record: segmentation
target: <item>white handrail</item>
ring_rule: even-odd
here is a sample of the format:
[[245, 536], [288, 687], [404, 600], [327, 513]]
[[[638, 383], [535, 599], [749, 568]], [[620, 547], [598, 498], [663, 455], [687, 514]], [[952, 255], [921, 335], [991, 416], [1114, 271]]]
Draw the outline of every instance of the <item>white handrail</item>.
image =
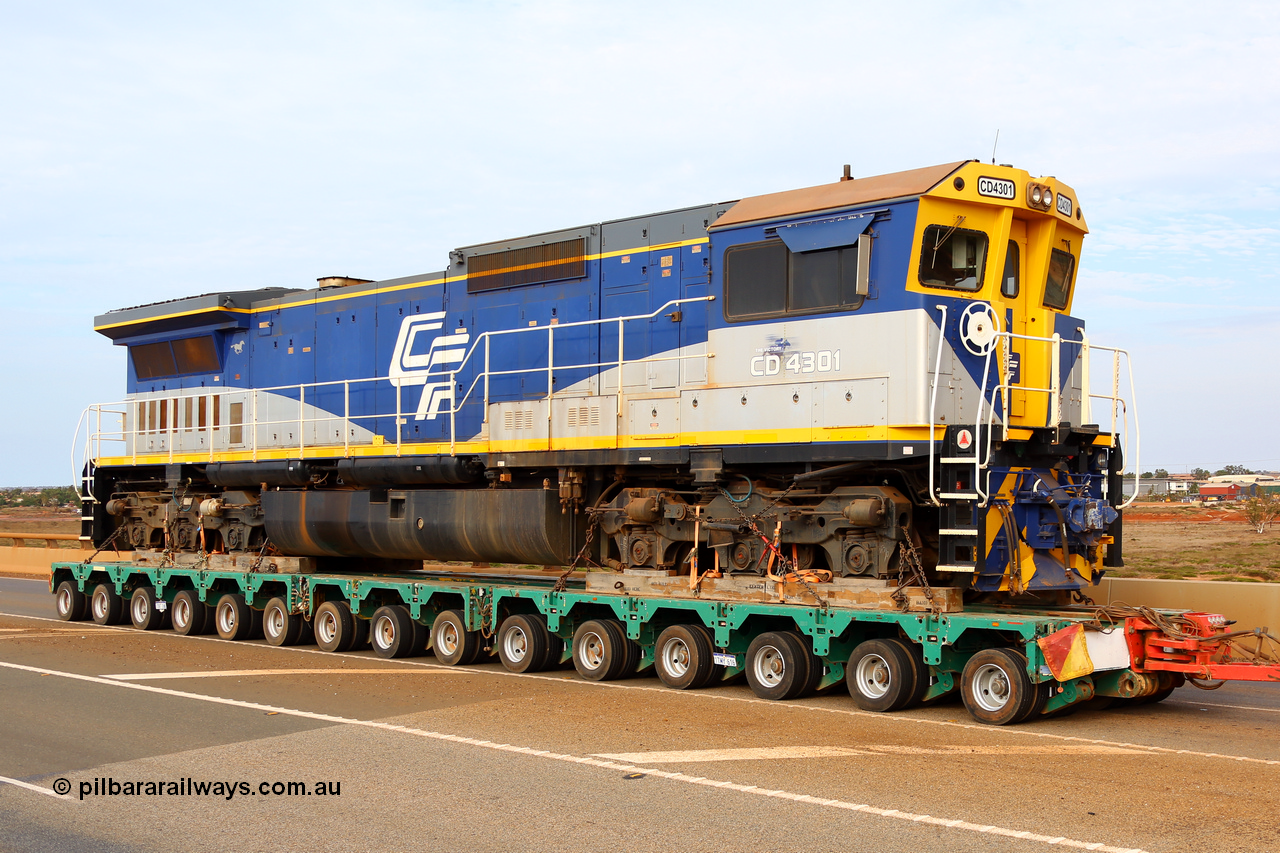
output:
[[[1140, 436], [1131, 358], [1127, 350], [1097, 345], [1089, 341], [1082, 328], [1077, 328], [1082, 340], [1065, 340], [1056, 332], [1051, 338], [1019, 334], [1007, 331], [996, 333], [1010, 350], [1014, 339], [1052, 344], [1050, 388], [1042, 388], [1011, 384], [1007, 369], [1002, 382], [991, 391], [993, 401], [987, 417], [989, 430], [995, 426], [994, 396], [998, 392], [1004, 402], [1001, 414], [1002, 434], [1007, 440], [1013, 390], [1050, 395], [1045, 426], [1056, 427], [1061, 421], [1062, 406], [1061, 379], [1061, 349], [1063, 345], [1081, 346], [1083, 363], [1081, 412], [1083, 423], [1088, 423], [1092, 405], [1086, 402], [1094, 398], [1111, 401], [1112, 415], [1110, 429], [1114, 447], [1117, 437], [1117, 418], [1123, 428], [1122, 460], [1121, 475], [1129, 466], [1129, 445], [1132, 438], [1135, 476], [1135, 492], [1128, 500], [1120, 504], [1112, 503], [1118, 509], [1124, 509], [1133, 503], [1137, 496], [1140, 460]], [[1096, 394], [1090, 389], [1092, 378], [1085, 368], [1091, 363], [1087, 354], [1096, 349], [1114, 354], [1111, 394]], [[1125, 357], [1129, 381], [1129, 402], [1120, 393], [1120, 355]], [[993, 347], [988, 353], [984, 367], [983, 400]], [[1133, 411], [1134, 427], [1131, 435], [1128, 426], [1130, 407]], [[980, 414], [977, 426], [981, 425]]]
[[[165, 399], [174, 405], [174, 423], [166, 425], [163, 436], [170, 461], [191, 451], [177, 448], [179, 435], [192, 429], [178, 429], [179, 400], [219, 396], [228, 403], [239, 395], [249, 410], [237, 426], [253, 431], [249, 443], [251, 459], [257, 461], [261, 451], [258, 432], [265, 427], [289, 424], [299, 429], [297, 451], [305, 458], [309, 448], [329, 447], [346, 457], [352, 455], [351, 424], [388, 417], [382, 411], [352, 416], [350, 396], [353, 384], [390, 382], [395, 389], [396, 456], [403, 455], [405, 413], [403, 399], [404, 376], [389, 375], [255, 388], [206, 387], [166, 391]], [[623, 395], [622, 370], [629, 364], [712, 358], [712, 353], [647, 356], [628, 362], [623, 351], [626, 322], [654, 319], [672, 307], [687, 303], [715, 301], [715, 295], [670, 300], [651, 313], [594, 319], [548, 326], [489, 331], [478, 336], [471, 348], [453, 370], [432, 375], [450, 381], [449, 436], [450, 453], [457, 454], [457, 416], [482, 381], [484, 390], [483, 425], [489, 423], [490, 383], [492, 377], [545, 373], [548, 381], [547, 400], [554, 398], [554, 335], [558, 329], [619, 324], [619, 351], [617, 361], [559, 365], [561, 371], [618, 366], [618, 399]], [[85, 430], [87, 462], [101, 458], [101, 441], [108, 440], [124, 442], [136, 465], [141, 437], [153, 433], [141, 422], [128, 429], [129, 412], [140, 418], [138, 405], [149, 398], [134, 397], [113, 403], [91, 405], [80, 414]], [[491, 364], [491, 338], [507, 334], [548, 333], [548, 366], [493, 371]], [[259, 395], [276, 392], [299, 401], [298, 416], [259, 419]], [[312, 389], [312, 399], [319, 399], [323, 389], [342, 386], [343, 414], [307, 415], [307, 389]], [[459, 399], [456, 379], [484, 340], [484, 368]], [[335, 421], [344, 423], [342, 441], [321, 441], [319, 430], [311, 442], [307, 441], [307, 427]], [[104, 432], [101, 422], [103, 407], [120, 406], [124, 410], [110, 413], [122, 418], [119, 432]], [[214, 460], [219, 431], [232, 425], [221, 427], [205, 426], [194, 429], [203, 439], [207, 434], [209, 459]], [[72, 460], [74, 466], [79, 432], [73, 437]], [[223, 450], [233, 449], [228, 434]]]
[[934, 467], [935, 451], [934, 422], [939, 381], [942, 350], [946, 342], [946, 327], [947, 307], [944, 303], [935, 306], [940, 310], [942, 315], [939, 325], [939, 332], [929, 414], [928, 434], [929, 448], [928, 470], [929, 474], [928, 492], [930, 501], [937, 507], [942, 505], [935, 493], [934, 482]]

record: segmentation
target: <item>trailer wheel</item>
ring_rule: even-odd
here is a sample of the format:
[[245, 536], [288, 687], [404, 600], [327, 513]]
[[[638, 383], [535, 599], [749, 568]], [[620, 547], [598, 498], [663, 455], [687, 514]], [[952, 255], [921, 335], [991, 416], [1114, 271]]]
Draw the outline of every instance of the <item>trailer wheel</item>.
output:
[[269, 644], [277, 647], [297, 645], [302, 637], [305, 622], [300, 615], [291, 613], [284, 597], [274, 597], [267, 604], [262, 617], [264, 636]]
[[[1032, 689], [1033, 695], [1026, 711], [1016, 722], [1023, 722], [1043, 715], [1048, 702], [1052, 695], [1056, 681], [1047, 681], [1040, 683], [1032, 683]], [[1066, 716], [1078, 710], [1080, 702], [1057, 710], [1062, 716]]]
[[476, 661], [482, 650], [479, 633], [467, 630], [465, 618], [462, 612], [455, 610], [441, 612], [434, 620], [431, 631], [432, 643], [436, 657], [441, 663], [451, 666], [472, 664]]
[[248, 605], [243, 595], [236, 593], [222, 595], [215, 607], [214, 614], [215, 629], [221, 639], [239, 641], [260, 638], [262, 634], [262, 614]]
[[124, 601], [111, 584], [104, 583], [96, 586], [92, 594], [90, 605], [92, 620], [99, 625], [118, 625], [124, 620]]
[[350, 650], [355, 641], [356, 621], [346, 601], [326, 601], [316, 609], [313, 622], [316, 643], [321, 650], [328, 652], [345, 652]]
[[519, 673], [544, 671], [557, 662], [563, 647], [562, 640], [550, 633], [544, 621], [538, 616], [516, 614], [505, 619], [500, 626], [498, 638], [498, 656], [505, 667], [510, 671]]
[[129, 613], [132, 624], [137, 630], [155, 630], [161, 627], [165, 620], [165, 613], [157, 608], [154, 587], [144, 586], [134, 590], [130, 600]]
[[605, 681], [615, 679], [622, 675], [631, 656], [626, 644], [628, 641], [621, 629], [611, 620], [589, 620], [578, 627], [573, 636], [573, 660], [575, 668], [584, 679], [595, 681]]
[[370, 636], [372, 648], [378, 657], [387, 659], [407, 657], [421, 653], [421, 649], [414, 651], [421, 633], [420, 627], [412, 618], [407, 607], [400, 605], [387, 605], [377, 609], [372, 618], [370, 628]]
[[782, 700], [795, 698], [801, 694], [809, 683], [812, 667], [811, 654], [797, 635], [790, 632], [767, 632], [756, 637], [747, 650], [746, 671], [747, 680], [756, 696], [765, 699]]
[[658, 638], [655, 648], [655, 667], [658, 677], [666, 686], [676, 689], [699, 689], [708, 685], [717, 675], [718, 669], [714, 662], [714, 646], [709, 632], [705, 627], [697, 625], [672, 625], [664, 630]]
[[1004, 725], [1024, 719], [1036, 700], [1036, 691], [1026, 672], [1026, 658], [1016, 651], [1003, 648], [981, 650], [972, 656], [964, 668], [961, 678], [961, 686], [963, 701], [972, 717], [979, 722], [995, 725]]
[[918, 702], [924, 690], [920, 689], [922, 680], [927, 690], [927, 678], [922, 679], [907, 644], [897, 639], [872, 639], [859, 644], [850, 655], [847, 671], [847, 687], [855, 703], [863, 710], [877, 712], [895, 711], [906, 707], [914, 700]]
[[611, 678], [628, 678], [634, 676], [637, 672], [642, 651], [639, 645], [628, 638], [625, 626], [616, 620], [601, 620], [607, 629], [613, 632], [617, 641], [618, 648], [622, 650], [623, 655], [621, 664], [617, 674]]
[[174, 632], [180, 635], [198, 635], [207, 633], [209, 621], [209, 607], [200, 601], [194, 590], [182, 590], [176, 594], [171, 605], [171, 620]]
[[55, 592], [55, 609], [60, 620], [67, 621], [83, 621], [88, 613], [89, 600], [73, 581], [62, 581]]

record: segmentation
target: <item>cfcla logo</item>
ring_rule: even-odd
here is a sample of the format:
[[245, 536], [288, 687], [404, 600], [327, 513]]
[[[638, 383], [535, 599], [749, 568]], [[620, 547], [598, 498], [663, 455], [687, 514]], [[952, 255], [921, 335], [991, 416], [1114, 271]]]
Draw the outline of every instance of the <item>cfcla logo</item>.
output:
[[415, 420], [435, 419], [447, 400], [452, 408], [454, 397], [453, 381], [445, 376], [444, 381], [427, 381], [443, 377], [449, 366], [463, 362], [470, 333], [463, 331], [453, 334], [435, 335], [425, 353], [414, 354], [416, 340], [420, 334], [442, 329], [445, 311], [427, 314], [406, 316], [401, 325], [389, 368], [389, 380], [397, 387], [424, 385], [423, 390], [415, 415]]

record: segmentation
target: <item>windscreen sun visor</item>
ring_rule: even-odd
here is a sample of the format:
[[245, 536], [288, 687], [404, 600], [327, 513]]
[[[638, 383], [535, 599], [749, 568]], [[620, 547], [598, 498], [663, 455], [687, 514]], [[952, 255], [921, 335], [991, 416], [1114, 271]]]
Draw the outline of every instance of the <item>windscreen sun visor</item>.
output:
[[800, 253], [854, 245], [874, 220], [874, 213], [838, 217], [816, 221], [788, 224], [777, 228], [777, 233], [791, 252]]

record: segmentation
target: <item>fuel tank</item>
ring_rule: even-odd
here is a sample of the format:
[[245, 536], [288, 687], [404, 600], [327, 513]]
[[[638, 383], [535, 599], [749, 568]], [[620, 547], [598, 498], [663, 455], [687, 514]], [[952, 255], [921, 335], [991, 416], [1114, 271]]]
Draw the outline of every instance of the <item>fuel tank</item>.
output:
[[581, 515], [562, 514], [557, 492], [540, 489], [433, 489], [415, 490], [377, 489], [351, 491], [273, 490], [261, 494], [267, 534], [273, 544], [287, 555], [396, 558], [419, 560], [492, 562], [561, 565], [569, 563], [581, 548], [586, 525]]

